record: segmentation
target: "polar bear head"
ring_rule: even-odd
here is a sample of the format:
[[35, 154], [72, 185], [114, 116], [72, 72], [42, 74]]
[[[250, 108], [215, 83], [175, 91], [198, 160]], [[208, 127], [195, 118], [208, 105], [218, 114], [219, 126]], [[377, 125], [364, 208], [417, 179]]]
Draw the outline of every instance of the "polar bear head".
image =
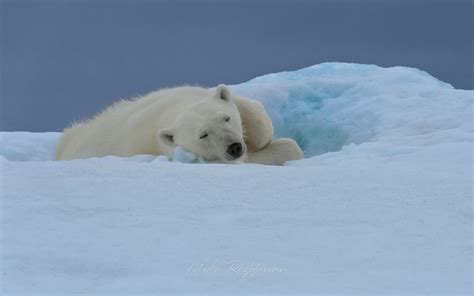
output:
[[168, 147], [168, 152], [178, 146], [200, 156], [205, 160], [209, 162], [232, 162], [239, 161], [246, 151], [247, 147], [244, 141], [242, 124], [239, 112], [235, 104], [228, 88], [224, 85], [220, 85], [216, 88], [215, 93], [209, 91], [209, 96], [200, 100], [196, 103], [192, 104], [182, 113], [177, 117], [172, 127], [160, 130], [158, 134], [161, 143]]

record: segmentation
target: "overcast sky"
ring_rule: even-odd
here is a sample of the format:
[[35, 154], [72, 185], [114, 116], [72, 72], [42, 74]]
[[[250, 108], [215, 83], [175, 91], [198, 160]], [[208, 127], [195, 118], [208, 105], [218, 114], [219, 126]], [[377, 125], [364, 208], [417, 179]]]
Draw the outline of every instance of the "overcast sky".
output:
[[376, 64], [383, 66], [401, 65], [420, 68], [458, 88], [474, 89], [473, 63], [473, 12], [472, 1], [407, 1], [351, 1], [347, 0], [325, 1], [177, 1], [129, 0], [115, 1], [105, 0], [47, 1], [1, 0], [1, 36], [0, 40], [2, 85], [0, 130], [59, 131], [72, 121], [90, 116], [115, 100], [147, 93], [160, 87], [187, 84], [214, 86], [220, 83], [236, 84], [266, 73], [297, 69], [322, 62], [335, 61]]

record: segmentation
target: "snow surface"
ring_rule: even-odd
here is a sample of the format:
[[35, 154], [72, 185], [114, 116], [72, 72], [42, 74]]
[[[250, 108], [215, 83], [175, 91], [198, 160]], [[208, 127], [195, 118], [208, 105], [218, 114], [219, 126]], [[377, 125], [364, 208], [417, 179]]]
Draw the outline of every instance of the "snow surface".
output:
[[182, 147], [179, 146], [175, 148], [173, 152], [172, 161], [186, 163], [205, 163], [205, 160], [200, 156], [189, 151]]
[[309, 158], [278, 167], [257, 165], [187, 164], [169, 161], [164, 156], [138, 155], [130, 158], [108, 157], [85, 160], [51, 161], [60, 133], [0, 133], [2, 284], [3, 294], [99, 294], [124, 295], [177, 293], [182, 294], [372, 294], [434, 294], [455, 295], [472, 293], [473, 207], [473, 131], [474, 91], [457, 90], [420, 70], [401, 67], [383, 68], [371, 65], [326, 63], [295, 71], [266, 75], [232, 87], [236, 93], [261, 100], [271, 115], [278, 135], [296, 138]]

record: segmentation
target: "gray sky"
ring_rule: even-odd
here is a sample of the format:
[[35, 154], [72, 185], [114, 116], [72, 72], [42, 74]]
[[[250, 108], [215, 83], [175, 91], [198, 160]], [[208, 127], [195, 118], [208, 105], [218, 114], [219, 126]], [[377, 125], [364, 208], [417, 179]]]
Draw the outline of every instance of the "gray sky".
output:
[[144, 0], [48, 1], [0, 0], [1, 35], [0, 40], [2, 85], [0, 130], [59, 131], [72, 121], [90, 116], [117, 99], [143, 94], [161, 87], [188, 84], [214, 86], [219, 83], [236, 84], [266, 73], [296, 69], [327, 61], [366, 63], [387, 66], [401, 65], [420, 68], [458, 88], [474, 89], [473, 60], [473, 1], [406, 1], [343, 1], [160, 1]]

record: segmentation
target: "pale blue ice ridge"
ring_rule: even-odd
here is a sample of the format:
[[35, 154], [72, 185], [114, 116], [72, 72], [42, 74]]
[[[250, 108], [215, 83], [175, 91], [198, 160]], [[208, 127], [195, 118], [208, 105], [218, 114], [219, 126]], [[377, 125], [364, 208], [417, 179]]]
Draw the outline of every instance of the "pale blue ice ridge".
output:
[[[383, 68], [378, 66], [340, 63], [323, 63], [295, 71], [278, 73], [265, 75], [233, 87], [235, 93], [262, 101], [273, 120], [276, 137], [292, 137], [299, 143], [307, 157], [340, 150], [347, 144], [359, 144], [376, 140], [401, 139], [395, 135], [412, 136], [459, 126], [465, 124], [469, 114], [469, 103], [466, 99], [465, 91], [453, 89], [451, 85], [440, 81], [423, 71], [416, 69], [404, 67]], [[468, 108], [455, 119], [444, 108], [450, 108], [451, 102], [457, 109], [461, 104]], [[452, 102], [445, 100], [447, 91]]]

